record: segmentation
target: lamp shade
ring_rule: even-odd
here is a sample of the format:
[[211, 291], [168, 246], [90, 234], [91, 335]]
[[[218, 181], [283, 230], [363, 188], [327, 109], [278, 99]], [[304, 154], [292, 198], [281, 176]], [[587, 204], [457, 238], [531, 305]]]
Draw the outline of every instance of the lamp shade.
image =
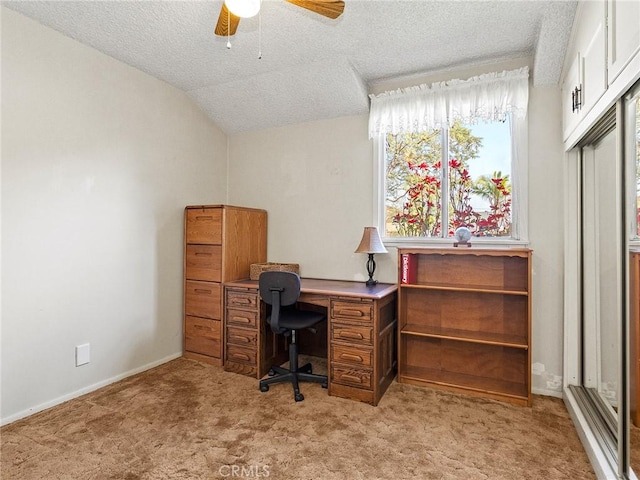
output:
[[385, 248], [379, 235], [378, 231], [376, 227], [364, 227], [363, 236], [359, 245], [354, 253], [388, 253], [387, 249]]
[[260, 8], [260, 0], [225, 0], [225, 4], [230, 12], [234, 15], [238, 17], [245, 18], [253, 17], [259, 12]]

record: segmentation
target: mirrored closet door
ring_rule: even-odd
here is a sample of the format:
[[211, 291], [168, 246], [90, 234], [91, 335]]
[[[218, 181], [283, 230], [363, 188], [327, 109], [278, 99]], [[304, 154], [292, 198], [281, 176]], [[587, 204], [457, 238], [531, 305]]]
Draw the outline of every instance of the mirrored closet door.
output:
[[616, 108], [605, 115], [583, 140], [580, 145], [580, 196], [581, 252], [580, 257], [581, 271], [580, 286], [581, 308], [581, 374], [580, 385], [574, 387], [574, 391], [608, 462], [617, 470], [619, 460], [619, 442], [622, 417], [619, 413], [623, 407], [622, 378], [622, 332], [624, 324], [622, 307], [624, 298], [623, 223], [623, 173], [621, 158], [617, 153], [619, 136], [616, 121]]
[[565, 400], [598, 476], [609, 478], [636, 479], [640, 472], [640, 83], [637, 84], [602, 116], [569, 154], [567, 197], [566, 269], [568, 281], [565, 291], [566, 314], [565, 333], [567, 387]]
[[629, 459], [630, 467], [637, 477], [640, 472], [640, 221], [640, 84], [629, 92], [624, 98], [624, 141], [622, 147], [622, 153], [625, 160], [626, 192], [626, 227], [628, 263], [629, 267], [628, 274], [628, 352], [627, 358], [628, 364], [628, 375], [629, 415], [628, 419]]
[[582, 197], [583, 213], [583, 353], [583, 384], [587, 389], [591, 398], [599, 405], [605, 420], [611, 425], [613, 436], [617, 437], [617, 413], [619, 406], [620, 353], [621, 317], [622, 268], [621, 261], [621, 180], [620, 169], [616, 154], [617, 131], [613, 124], [610, 131], [582, 149], [583, 193]]

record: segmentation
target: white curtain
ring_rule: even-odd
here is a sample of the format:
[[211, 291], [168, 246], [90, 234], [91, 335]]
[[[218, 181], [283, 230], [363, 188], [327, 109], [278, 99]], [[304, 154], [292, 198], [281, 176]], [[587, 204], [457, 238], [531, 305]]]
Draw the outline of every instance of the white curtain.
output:
[[[383, 150], [385, 134], [412, 133], [447, 126], [458, 120], [465, 124], [474, 124], [480, 121], [501, 121], [510, 115], [512, 164], [511, 176], [513, 201], [512, 239], [526, 242], [528, 238], [528, 121], [527, 114], [529, 77], [528, 66], [515, 70], [481, 75], [465, 80], [455, 80], [413, 87], [372, 96], [369, 124], [369, 137], [379, 139], [379, 148]], [[385, 183], [380, 179], [378, 189]]]
[[528, 99], [528, 66], [516, 70], [485, 74], [465, 80], [453, 80], [386, 92], [376, 96], [370, 95], [371, 104], [369, 124], [369, 138], [379, 137], [387, 134], [410, 133], [439, 128], [460, 121], [465, 124], [472, 124], [481, 121], [503, 121], [508, 114], [514, 120], [526, 118]]

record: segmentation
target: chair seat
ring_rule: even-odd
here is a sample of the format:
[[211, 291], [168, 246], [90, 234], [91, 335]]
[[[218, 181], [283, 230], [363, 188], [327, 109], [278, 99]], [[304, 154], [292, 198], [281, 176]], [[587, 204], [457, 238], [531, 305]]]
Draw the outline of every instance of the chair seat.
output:
[[279, 326], [288, 330], [296, 330], [308, 328], [321, 321], [325, 318], [325, 314], [310, 311], [292, 310], [281, 310]]

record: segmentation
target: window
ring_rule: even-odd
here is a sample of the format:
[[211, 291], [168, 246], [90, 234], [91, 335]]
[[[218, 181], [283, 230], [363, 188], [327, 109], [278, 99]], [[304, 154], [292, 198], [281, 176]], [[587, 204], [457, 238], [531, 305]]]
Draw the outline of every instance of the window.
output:
[[526, 243], [526, 177], [518, 173], [527, 171], [527, 135], [528, 67], [513, 71], [481, 75], [467, 80], [456, 80], [389, 92], [372, 97], [368, 134], [378, 142], [377, 156], [376, 201], [377, 222], [386, 242], [398, 243], [448, 240], [460, 226], [468, 227], [479, 242]]
[[511, 137], [508, 117], [506, 121], [465, 125], [458, 121], [449, 127], [416, 133], [386, 134], [384, 145], [384, 237], [452, 237], [457, 228], [463, 226], [469, 228], [475, 237], [512, 237]]

